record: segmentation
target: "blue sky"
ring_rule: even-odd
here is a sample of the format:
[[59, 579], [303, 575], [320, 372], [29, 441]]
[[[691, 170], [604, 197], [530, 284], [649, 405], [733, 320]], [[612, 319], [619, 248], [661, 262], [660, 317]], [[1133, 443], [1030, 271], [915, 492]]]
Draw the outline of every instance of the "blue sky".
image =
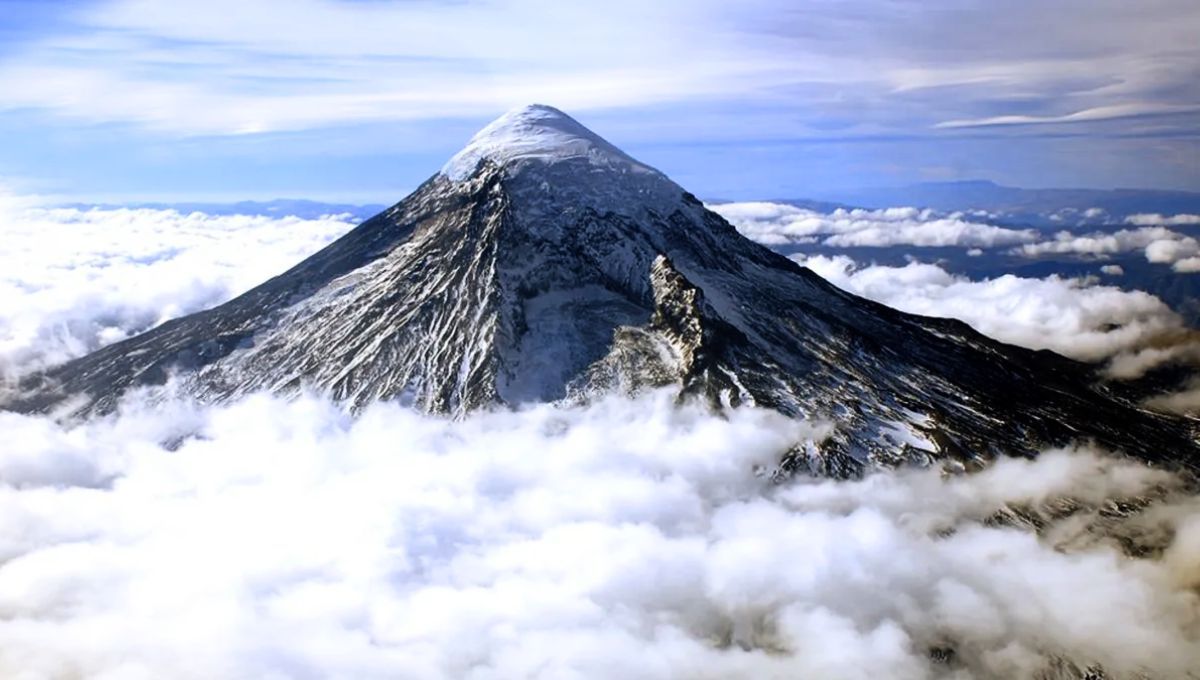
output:
[[534, 101], [556, 105], [701, 196], [712, 198], [814, 197], [846, 188], [983, 177], [1011, 185], [1200, 189], [1200, 5], [1192, 0], [1083, 0], [988, 2], [969, 0], [716, 1], [382, 0], [119, 0], [108, 2], [0, 1], [0, 185], [13, 192], [50, 194], [77, 200], [214, 200], [287, 197], [379, 202], [396, 200], [437, 169], [476, 129], [509, 108]]

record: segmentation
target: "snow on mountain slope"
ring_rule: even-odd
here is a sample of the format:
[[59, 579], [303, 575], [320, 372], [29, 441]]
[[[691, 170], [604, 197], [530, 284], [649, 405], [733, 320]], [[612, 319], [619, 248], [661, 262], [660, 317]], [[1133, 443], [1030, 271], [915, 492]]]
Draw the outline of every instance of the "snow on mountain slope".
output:
[[662, 177], [661, 173], [640, 163], [560, 111], [548, 106], [535, 104], [510, 111], [481, 130], [468, 143], [443, 166], [441, 174], [459, 182], [469, 177], [480, 162], [485, 159], [497, 165], [504, 166], [519, 160], [535, 159], [544, 162], [554, 162], [572, 158], [586, 158], [592, 165], [612, 171], [644, 173]]
[[867, 466], [903, 463], [972, 465], [999, 454], [1031, 454], [1043, 446], [1087, 439], [1152, 460], [1194, 465], [1194, 440], [1186, 422], [1139, 410], [1117, 393], [1096, 385], [1091, 367], [1045, 352], [1033, 352], [988, 340], [961, 323], [904, 314], [843, 292], [790, 260], [752, 242], [661, 173], [629, 157], [560, 111], [543, 105], [513, 110], [486, 128], [417, 191], [300, 264], [227, 304], [175, 321], [37, 376], [7, 408], [34, 412], [69, 407], [81, 415], [111, 411], [129, 388], [168, 383], [204, 400], [226, 400], [259, 390], [287, 393], [316, 388], [357, 409], [379, 399], [396, 399], [426, 411], [457, 414], [491, 405], [590, 399], [594, 394], [675, 385], [683, 398], [701, 398], [718, 408], [752, 404], [836, 423], [835, 433], [825, 442], [799, 442], [784, 466], [837, 475], [854, 474]]

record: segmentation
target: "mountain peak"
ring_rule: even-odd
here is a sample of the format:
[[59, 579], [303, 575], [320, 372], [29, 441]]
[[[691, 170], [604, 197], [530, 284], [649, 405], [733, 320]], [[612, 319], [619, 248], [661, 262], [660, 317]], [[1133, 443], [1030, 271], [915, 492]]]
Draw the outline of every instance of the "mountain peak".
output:
[[596, 165], [618, 167], [657, 174], [655, 170], [636, 161], [559, 109], [541, 104], [531, 104], [510, 110], [477, 132], [464, 148], [452, 157], [441, 170], [441, 174], [457, 181], [468, 178], [483, 160], [488, 160], [502, 167], [529, 161], [552, 163], [566, 159], [583, 158]]

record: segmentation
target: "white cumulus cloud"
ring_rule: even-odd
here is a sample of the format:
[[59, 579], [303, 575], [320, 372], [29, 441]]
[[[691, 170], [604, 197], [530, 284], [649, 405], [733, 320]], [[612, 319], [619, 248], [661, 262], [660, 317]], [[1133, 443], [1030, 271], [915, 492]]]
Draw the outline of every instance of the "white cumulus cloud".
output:
[[[1139, 291], [1126, 291], [1110, 286], [1095, 285], [1094, 281], [1053, 276], [1040, 279], [1007, 275], [977, 282], [951, 273], [937, 265], [914, 262], [902, 267], [860, 266], [847, 256], [798, 256], [798, 261], [845, 290], [911, 313], [960, 319], [984, 334], [1009, 343], [1036, 349], [1047, 349], [1081, 360], [1128, 359], [1148, 344], [1166, 337], [1187, 336], [1182, 319], [1155, 296]], [[1143, 372], [1150, 365], [1140, 365], [1137, 371], [1124, 364], [1123, 377]]]
[[1057, 232], [1052, 240], [1024, 244], [1014, 251], [1030, 258], [1051, 254], [1067, 254], [1103, 256], [1142, 250], [1148, 262], [1170, 264], [1175, 271], [1182, 273], [1200, 271], [1200, 240], [1160, 226], [1104, 233], [1079, 234], [1068, 231]]
[[35, 369], [81, 355], [172, 318], [216, 305], [290, 267], [351, 227], [349, 216], [305, 220], [293, 217], [216, 216], [199, 213], [183, 214], [170, 210], [128, 209], [87, 210], [34, 207], [16, 199], [0, 204], [0, 237], [6, 245], [0, 251], [0, 377], [11, 377], [21, 370]]
[[839, 208], [828, 214], [785, 204], [765, 202], [745, 202], [709, 205], [711, 209], [720, 214], [747, 237], [768, 245], [816, 243], [838, 247], [880, 247], [896, 245], [931, 246], [955, 246], [971, 248], [987, 248], [1027, 243], [1037, 240], [1037, 231], [1027, 229], [1012, 229], [971, 221], [959, 213], [943, 215], [927, 209], [903, 207], [874, 210]]
[[1192, 214], [1178, 214], [1170, 216], [1166, 216], [1156, 213], [1140, 213], [1131, 215], [1126, 218], [1126, 222], [1130, 224], [1142, 226], [1157, 226], [1159, 225], [1174, 226], [1200, 225], [1200, 215]]
[[[8, 443], [0, 455], [0, 668], [6, 677], [169, 677], [675, 678], [679, 677], [964, 678], [1040, 677], [1051, 668], [1101, 666], [1114, 677], [1185, 677], [1200, 664], [1197, 582], [1200, 536], [1194, 499], [1172, 495], [1113, 531], [1163, 550], [1138, 560], [1090, 530], [1106, 521], [1099, 509], [1111, 499], [1154, 498], [1177, 485], [1167, 473], [1083, 451], [1051, 451], [1035, 462], [1006, 460], [977, 475], [945, 476], [934, 470], [880, 474], [849, 482], [800, 479], [776, 485], [765, 473], [796, 440], [820, 435], [820, 429], [763, 410], [741, 409], [719, 419], [661, 393], [570, 409], [545, 406], [521, 412], [480, 414], [458, 422], [423, 416], [393, 405], [378, 405], [356, 419], [318, 398], [283, 401], [263, 396], [215, 409], [176, 404], [65, 429], [44, 419], [0, 414]], [[1016, 506], [1046, 522], [1039, 536], [1009, 510]], [[171, 451], [158, 442], [191, 429], [199, 434]], [[1079, 510], [1064, 519], [1054, 503], [1068, 496]]]

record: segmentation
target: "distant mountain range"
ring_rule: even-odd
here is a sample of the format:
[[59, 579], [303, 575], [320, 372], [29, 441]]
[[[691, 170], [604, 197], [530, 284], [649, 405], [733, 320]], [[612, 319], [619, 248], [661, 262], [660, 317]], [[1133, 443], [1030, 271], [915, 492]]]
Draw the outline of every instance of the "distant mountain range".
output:
[[105, 204], [71, 203], [61, 207], [81, 209], [145, 209], [174, 210], [181, 213], [199, 212], [214, 215], [257, 215], [273, 217], [293, 216], [305, 219], [312, 219], [333, 215], [349, 215], [361, 221], [385, 209], [385, 205], [330, 203], [299, 199], [276, 199], [268, 201], [245, 201], [230, 203], [206, 202], [150, 202], [126, 204]]
[[948, 211], [980, 210], [1003, 214], [1018, 219], [1024, 217], [1037, 224], [1048, 216], [1063, 210], [1100, 209], [1111, 218], [1122, 219], [1129, 215], [1142, 213], [1179, 214], [1200, 214], [1200, 193], [1183, 191], [1167, 191], [1136, 189], [1116, 189], [1110, 190], [1057, 188], [1047, 189], [1026, 189], [1003, 186], [987, 180], [920, 183], [901, 187], [867, 188], [834, 193], [816, 197], [824, 200], [867, 208], [906, 206], [924, 207]]

